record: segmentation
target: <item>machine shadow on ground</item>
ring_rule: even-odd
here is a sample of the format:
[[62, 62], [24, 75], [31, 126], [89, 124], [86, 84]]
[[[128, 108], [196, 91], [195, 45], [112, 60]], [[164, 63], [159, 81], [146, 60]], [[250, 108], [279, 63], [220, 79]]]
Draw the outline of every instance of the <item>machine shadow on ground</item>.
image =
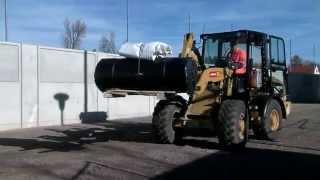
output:
[[261, 149], [249, 148], [240, 153], [229, 153], [221, 151], [177, 168], [153, 178], [154, 180], [171, 179], [199, 179], [203, 180], [222, 179], [297, 179], [319, 179], [320, 175], [318, 171], [319, 168], [320, 156], [316, 155], [300, 153], [287, 152], [274, 150], [267, 150]]
[[[219, 151], [210, 155], [187, 164], [178, 167], [151, 178], [156, 180], [161, 179], [230, 179], [286, 179], [290, 178], [297, 179], [319, 179], [320, 175], [317, 170], [320, 164], [320, 155], [304, 153], [289, 152], [276, 150], [269, 150], [257, 148], [248, 148], [238, 153], [223, 151]], [[46, 130], [50, 135], [40, 136], [34, 139], [12, 138], [0, 138], [0, 145], [5, 146], [14, 146], [22, 148], [22, 150], [38, 150], [39, 153], [45, 153], [53, 151], [63, 152], [76, 151], [86, 149], [86, 145], [101, 142], [118, 141], [127, 142], [150, 143], [154, 143], [151, 132], [152, 130], [150, 123], [124, 122], [112, 122], [108, 121], [105, 123], [101, 123], [85, 126], [68, 126], [56, 128], [47, 128]], [[214, 149], [222, 149], [216, 142], [186, 138], [183, 144], [199, 148]], [[80, 171], [75, 177], [75, 179], [82, 174]]]
[[20, 151], [33, 150], [41, 149], [40, 153], [55, 151], [65, 152], [72, 151], [77, 151], [85, 149], [84, 145], [91, 144], [99, 142], [108, 142], [109, 140], [130, 142], [153, 143], [153, 139], [151, 135], [151, 123], [138, 123], [116, 122], [111, 122], [109, 121], [105, 123], [98, 123], [93, 125], [85, 126], [66, 126], [55, 128], [54, 127], [45, 129], [46, 134], [49, 134], [33, 138], [6, 138], [0, 137], [0, 146], [10, 146], [19, 147], [23, 149]]
[[[126, 121], [118, 122], [107, 121], [103, 123], [93, 123], [92, 125], [84, 126], [65, 126], [57, 128], [49, 128], [45, 129], [48, 135], [44, 135], [34, 138], [0, 138], [0, 145], [5, 146], [14, 146], [22, 148], [22, 151], [27, 150], [41, 149], [40, 153], [55, 151], [65, 152], [82, 150], [86, 148], [85, 145], [101, 142], [115, 141], [145, 143], [156, 143], [152, 135], [152, 127], [150, 122], [124, 122]], [[182, 143], [177, 145], [183, 146], [186, 145], [198, 148], [225, 150], [215, 141], [210, 141], [201, 139], [185, 138]], [[298, 148], [302, 150], [307, 150], [320, 151], [319, 149], [304, 147], [300, 147], [280, 144], [277, 144], [271, 141], [256, 141], [251, 143], [269, 145], [287, 148]], [[196, 132], [188, 132], [190, 136], [209, 136], [209, 132], [204, 132], [200, 133]], [[259, 140], [255, 137], [250, 135], [250, 139], [254, 139]]]

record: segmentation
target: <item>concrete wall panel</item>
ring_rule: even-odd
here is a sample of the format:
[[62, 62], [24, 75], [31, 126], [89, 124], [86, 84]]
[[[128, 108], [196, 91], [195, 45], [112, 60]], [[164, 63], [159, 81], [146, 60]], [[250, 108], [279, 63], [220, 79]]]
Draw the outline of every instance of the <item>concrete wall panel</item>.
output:
[[20, 128], [21, 126], [21, 115], [20, 111], [21, 107], [20, 90], [20, 83], [4, 82], [0, 82], [0, 118], [0, 130], [2, 126], [16, 128]]
[[[83, 113], [84, 105], [83, 91], [84, 87], [83, 84], [79, 83], [41, 83], [39, 89], [40, 89], [39, 96], [39, 113], [40, 125], [44, 126], [47, 125], [58, 125], [62, 123], [62, 118], [65, 124], [80, 123], [79, 116], [82, 111]], [[64, 94], [69, 98], [65, 102], [63, 110], [63, 106], [58, 102], [64, 98], [57, 97], [58, 94]], [[61, 117], [61, 113], [63, 113], [63, 118]]]
[[0, 44], [0, 60], [1, 58], [0, 65], [0, 81], [13, 82], [19, 81], [19, 56], [20, 54], [19, 49], [19, 45], [17, 44]]
[[94, 53], [88, 53], [88, 57], [87, 62], [88, 66], [87, 71], [88, 69], [88, 83], [93, 84], [95, 84], [94, 77], [94, 73], [97, 61], [96, 54]]
[[79, 83], [83, 82], [84, 56], [83, 51], [76, 51], [44, 48], [40, 48], [40, 62], [39, 60], [40, 66], [40, 82], [58, 82]]
[[[99, 111], [98, 108], [98, 92], [96, 88], [95, 84], [88, 84], [88, 111], [91, 112]], [[101, 111], [107, 111], [105, 110], [107, 109], [103, 110]]]
[[[88, 74], [87, 73], [88, 87], [88, 111], [90, 112], [94, 112], [98, 111], [98, 90], [95, 85], [94, 77], [94, 73], [97, 61], [97, 57], [96, 53], [88, 53], [87, 66], [88, 64], [87, 68]], [[105, 111], [107, 110], [102, 110]]]
[[37, 65], [38, 67], [37, 58], [38, 55], [37, 50], [37, 46], [29, 45], [22, 45], [22, 73], [22, 90], [23, 88], [22, 95], [22, 127], [35, 127], [37, 126], [38, 116], [38, 108], [37, 99], [38, 87], [37, 89], [38, 83], [38, 70]]

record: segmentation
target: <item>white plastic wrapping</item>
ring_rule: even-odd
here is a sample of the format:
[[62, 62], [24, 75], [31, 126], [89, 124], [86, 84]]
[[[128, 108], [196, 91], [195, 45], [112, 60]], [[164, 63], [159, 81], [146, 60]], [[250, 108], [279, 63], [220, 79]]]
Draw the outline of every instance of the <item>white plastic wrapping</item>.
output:
[[172, 49], [168, 44], [161, 42], [152, 42], [144, 44], [143, 48], [140, 55], [141, 58], [146, 59], [155, 60], [157, 56], [163, 57], [167, 57], [172, 55]]
[[171, 46], [165, 43], [155, 41], [157, 42], [150, 42], [145, 44], [141, 43], [126, 43], [122, 45], [119, 51], [119, 54], [126, 57], [142, 58], [144, 59], [155, 60], [157, 56], [162, 57], [167, 57], [172, 55], [172, 50]]
[[119, 54], [122, 56], [134, 58], [139, 58], [140, 54], [141, 48], [143, 45], [143, 43], [132, 43], [126, 42], [128, 43], [125, 43], [121, 46], [119, 50]]

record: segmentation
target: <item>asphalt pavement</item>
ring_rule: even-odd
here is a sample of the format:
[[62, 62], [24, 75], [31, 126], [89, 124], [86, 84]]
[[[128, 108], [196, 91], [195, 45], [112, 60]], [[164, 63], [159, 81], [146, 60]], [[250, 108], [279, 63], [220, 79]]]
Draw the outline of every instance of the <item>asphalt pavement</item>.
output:
[[187, 137], [182, 146], [155, 144], [151, 134], [151, 117], [111, 121], [90, 125], [73, 125], [61, 127], [46, 127], [0, 132], [0, 179], [8, 180], [13, 179], [65, 180], [120, 179], [193, 179], [201, 180], [206, 179], [300, 179], [320, 179], [320, 104], [294, 104], [290, 118], [284, 122], [284, 126], [276, 140], [272, 141], [259, 140], [252, 137], [245, 150], [238, 152], [229, 152], [222, 149], [218, 144], [216, 138]]

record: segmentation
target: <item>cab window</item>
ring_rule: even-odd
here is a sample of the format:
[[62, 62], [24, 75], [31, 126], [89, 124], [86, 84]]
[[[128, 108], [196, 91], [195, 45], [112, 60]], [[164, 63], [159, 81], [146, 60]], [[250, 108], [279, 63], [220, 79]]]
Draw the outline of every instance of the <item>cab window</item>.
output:
[[285, 54], [284, 41], [281, 39], [276, 38], [272, 37], [271, 38], [271, 45], [270, 43], [271, 49], [271, 62], [275, 64], [285, 64]]
[[204, 55], [204, 62], [206, 66], [213, 66], [215, 63], [216, 58], [217, 60], [218, 54], [218, 40], [208, 39], [205, 42], [204, 50], [205, 48]]
[[256, 46], [253, 44], [251, 44], [250, 47], [250, 56], [252, 59], [252, 64], [253, 68], [261, 68], [262, 64], [262, 46]]
[[284, 48], [284, 44], [283, 40], [278, 40], [278, 46], [279, 60], [279, 64], [284, 64], [285, 62], [285, 55]]

